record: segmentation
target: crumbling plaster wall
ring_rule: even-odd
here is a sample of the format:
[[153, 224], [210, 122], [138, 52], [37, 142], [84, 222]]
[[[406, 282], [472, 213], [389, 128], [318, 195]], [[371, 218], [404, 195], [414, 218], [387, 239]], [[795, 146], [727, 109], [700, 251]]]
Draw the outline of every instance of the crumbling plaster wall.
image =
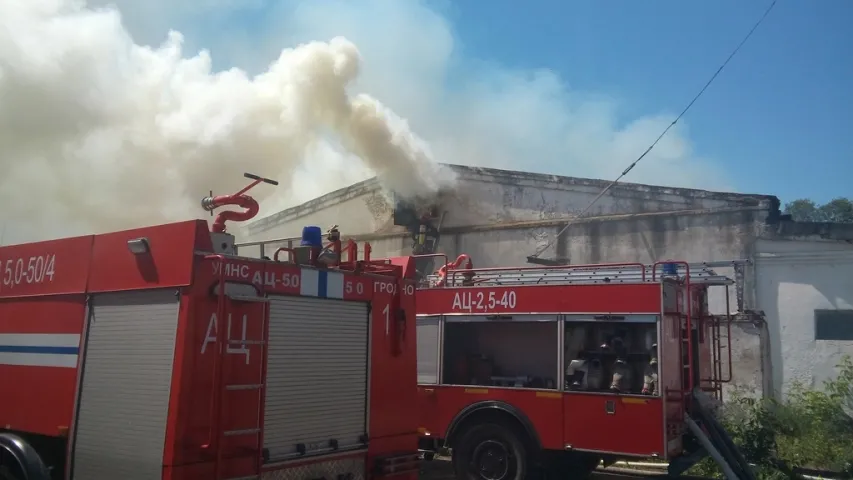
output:
[[[609, 182], [604, 181], [480, 168], [452, 166], [458, 175], [457, 189], [440, 194], [438, 200], [446, 213], [442, 227], [451, 228], [570, 218], [582, 212]], [[343, 232], [351, 234], [403, 231], [392, 224], [393, 202], [381, 189], [377, 181], [367, 180], [251, 223], [244, 230], [241, 240], [246, 241], [299, 236], [302, 226], [311, 224], [326, 228], [336, 223]], [[615, 185], [583, 216], [590, 217], [669, 211], [678, 211], [767, 206], [773, 202], [773, 197], [662, 187], [627, 183]]]
[[[552, 219], [573, 217], [581, 213], [610, 182], [605, 181], [481, 168], [467, 168], [460, 175], [459, 188], [443, 196], [444, 203], [451, 206], [444, 224], [449, 227]], [[772, 197], [622, 183], [611, 187], [608, 192], [594, 203], [584, 216], [589, 217], [669, 211], [700, 210], [744, 206], [756, 206], [768, 202]]]

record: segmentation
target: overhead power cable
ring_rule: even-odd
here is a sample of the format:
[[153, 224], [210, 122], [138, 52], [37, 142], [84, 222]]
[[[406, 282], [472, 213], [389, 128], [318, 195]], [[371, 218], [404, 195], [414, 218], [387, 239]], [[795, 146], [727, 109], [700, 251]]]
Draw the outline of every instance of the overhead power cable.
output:
[[527, 257], [528, 263], [543, 263], [538, 258], [544, 251], [551, 247], [556, 240], [577, 220], [583, 217], [598, 200], [632, 170], [659, 142], [668, 132], [688, 111], [694, 104], [704, 93], [733, 58], [740, 50], [750, 38], [776, 5], [777, 0], [773, 0], [769, 6], [740, 42], [696, 95], [692, 99], [682, 111], [662, 132], [640, 156], [635, 160], [613, 181], [609, 184], [575, 217], [571, 219], [567, 223], [552, 240], [538, 250], [531, 256]]

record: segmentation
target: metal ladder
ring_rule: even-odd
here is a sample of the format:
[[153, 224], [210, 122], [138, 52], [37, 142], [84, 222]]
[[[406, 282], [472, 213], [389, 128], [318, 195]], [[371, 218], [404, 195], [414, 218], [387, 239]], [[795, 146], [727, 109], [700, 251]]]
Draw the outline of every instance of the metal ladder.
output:
[[[693, 340], [691, 330], [697, 330], [698, 335], [702, 335], [698, 331], [700, 327], [697, 323], [697, 319], [693, 317], [691, 310], [693, 301], [686, 301], [690, 294], [690, 286], [692, 282], [683, 282], [675, 280], [666, 280], [676, 284], [676, 307], [675, 311], [670, 311], [666, 314], [677, 317], [680, 342], [678, 354], [682, 363], [682, 392], [690, 392], [694, 386], [694, 379], [696, 375], [694, 371], [699, 366], [694, 363], [692, 354], [698, 346]], [[688, 318], [692, 327], [688, 330]]]
[[[213, 480], [251, 480], [260, 478], [260, 470], [263, 463], [262, 453], [264, 404], [265, 396], [269, 310], [268, 299], [264, 297], [245, 297], [225, 294], [232, 301], [266, 303], [261, 326], [262, 338], [258, 340], [229, 340], [231, 324], [229, 320], [224, 319], [220, 320], [223, 324], [217, 333], [217, 339], [222, 338], [218, 359], [218, 377], [217, 384], [221, 387], [218, 394], [219, 399], [215, 414], [216, 431], [220, 432], [216, 441], [215, 473]], [[226, 439], [241, 436], [254, 436], [258, 450], [256, 457], [255, 475], [222, 478], [222, 456]], [[223, 414], [228, 411], [227, 405], [230, 394], [237, 391], [247, 391], [258, 390], [257, 416], [255, 425], [248, 428], [226, 430], [222, 428]], [[226, 368], [230, 347], [248, 347], [252, 346], [259, 346], [259, 361], [258, 383], [244, 384], [226, 383], [228, 377]]]
[[[718, 316], [709, 316], [708, 321], [712, 322], [711, 327], [711, 339], [712, 372], [709, 380], [712, 385], [712, 389], [713, 397], [718, 401], [722, 402], [723, 398], [723, 393], [722, 384], [730, 382], [732, 378], [731, 365], [730, 359], [725, 370], [727, 374], [726, 378], [723, 378], [723, 358], [725, 354], [731, 357], [731, 316], [727, 314], [725, 319]], [[727, 327], [727, 333], [726, 344], [723, 343], [722, 334], [722, 322], [726, 322]]]

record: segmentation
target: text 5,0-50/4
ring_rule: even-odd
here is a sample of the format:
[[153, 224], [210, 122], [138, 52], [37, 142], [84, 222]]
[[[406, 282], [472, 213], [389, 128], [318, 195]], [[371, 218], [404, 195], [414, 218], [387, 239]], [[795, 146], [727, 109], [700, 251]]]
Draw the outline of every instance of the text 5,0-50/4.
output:
[[0, 259], [0, 274], [2, 274], [2, 286], [6, 288], [13, 288], [18, 285], [37, 284], [48, 282], [52, 282], [54, 278], [56, 257], [54, 253], [23, 258]]

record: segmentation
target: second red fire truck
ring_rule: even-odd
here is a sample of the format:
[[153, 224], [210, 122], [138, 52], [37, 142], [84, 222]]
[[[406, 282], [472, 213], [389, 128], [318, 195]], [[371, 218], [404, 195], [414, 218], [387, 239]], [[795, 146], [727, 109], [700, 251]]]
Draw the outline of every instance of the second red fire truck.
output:
[[[735, 282], [714, 272], [712, 268], [727, 266], [741, 272], [744, 262], [694, 265], [676, 260], [652, 265], [624, 264], [505, 268], [475, 268], [464, 254], [421, 283], [417, 296], [418, 372], [421, 446], [427, 458], [449, 447], [458, 479], [521, 480], [539, 469], [552, 478], [584, 478], [600, 464], [626, 458], [655, 458], [670, 461], [670, 474], [677, 476], [707, 454], [715, 459], [728, 478], [753, 479], [751, 470], [714, 416], [712, 398], [722, 399], [722, 383], [730, 380], [731, 314], [713, 316], [709, 310], [709, 289], [718, 286], [725, 294], [725, 312], [729, 312], [728, 287]], [[413, 276], [417, 257], [393, 259]]]

